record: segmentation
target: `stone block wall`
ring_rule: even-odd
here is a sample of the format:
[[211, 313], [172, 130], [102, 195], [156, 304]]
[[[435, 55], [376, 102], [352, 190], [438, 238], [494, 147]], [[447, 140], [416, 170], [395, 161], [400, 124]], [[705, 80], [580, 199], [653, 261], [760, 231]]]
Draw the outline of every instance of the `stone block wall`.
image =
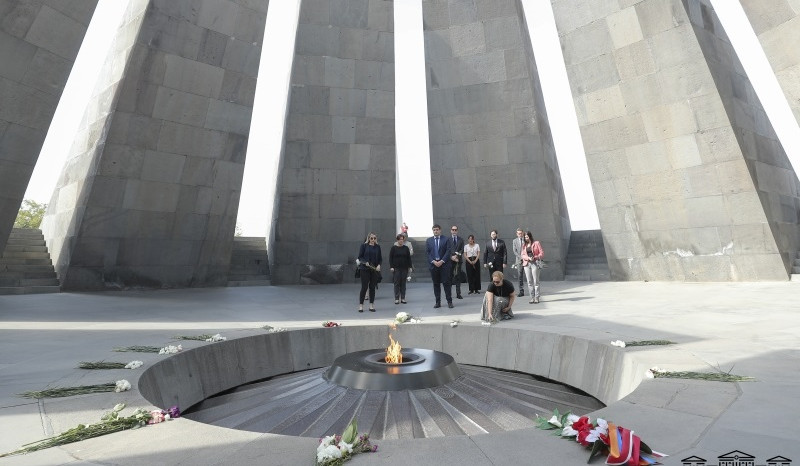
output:
[[518, 0], [423, 0], [423, 11], [427, 76], [431, 167], [434, 219], [443, 225], [458, 224], [462, 235], [474, 234], [483, 247], [492, 229], [497, 229], [509, 248], [517, 227], [528, 229], [542, 242], [552, 266], [543, 272], [544, 279], [562, 279], [570, 229], [562, 187], [528, 33]]
[[293, 68], [291, 92], [286, 128], [282, 170], [280, 182], [271, 279], [274, 284], [338, 283], [353, 280], [351, 266], [368, 231], [377, 232], [385, 260], [395, 236], [395, 160], [393, 3], [389, 0], [303, 0], [301, 7]]
[[226, 284], [243, 171], [246, 148], [267, 9], [267, 0], [196, 1], [186, 0], [166, 2], [144, 1], [132, 3], [129, 19], [139, 15], [139, 21], [121, 25], [114, 40], [119, 43], [106, 62], [105, 80], [97, 84], [94, 97], [52, 200], [43, 228], [64, 289], [96, 289], [126, 287], [161, 287], [218, 286]]
[[[788, 275], [745, 155], [723, 100], [726, 94], [712, 76], [713, 60], [704, 54], [683, 3], [677, 0], [601, 1], [587, 6], [573, 0], [555, 0], [553, 6], [585, 148], [612, 278], [624, 280], [664, 280], [707, 281], [787, 279]], [[731, 64], [734, 57], [719, 57]]]
[[768, 2], [756, 0], [741, 0], [742, 6], [755, 32], [790, 105], [797, 121], [800, 122], [800, 49], [797, 45], [800, 41], [800, 3], [792, 0], [772, 0]]
[[709, 0], [686, 0], [685, 5], [699, 43], [703, 51], [742, 152], [750, 178], [755, 186], [763, 210], [766, 215], [771, 235], [783, 259], [787, 272], [791, 269], [795, 254], [800, 248], [800, 182], [748, 77], [744, 72], [726, 32], [722, 26]]
[[0, 252], [4, 249], [55, 111], [97, 3], [97, 0], [78, 0], [67, 2], [56, 0], [0, 0]]

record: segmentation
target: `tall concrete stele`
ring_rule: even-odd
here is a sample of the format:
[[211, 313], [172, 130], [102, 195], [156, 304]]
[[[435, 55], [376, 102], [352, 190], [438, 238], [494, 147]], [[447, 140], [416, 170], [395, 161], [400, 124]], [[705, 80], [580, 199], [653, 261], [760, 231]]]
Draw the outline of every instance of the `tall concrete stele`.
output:
[[[636, 0], [604, 1], [552, 0], [613, 279], [701, 281], [786, 280], [800, 241], [800, 182], [709, 0]], [[63, 289], [92, 290], [132, 286], [155, 287], [217, 286], [226, 284], [258, 69], [268, 1], [131, 0], [52, 198], [43, 228]], [[352, 280], [352, 261], [367, 230], [389, 240], [396, 231], [393, 3], [387, 0], [302, 0], [279, 177], [263, 180], [276, 186], [275, 228], [270, 255], [273, 283], [334, 283]], [[434, 221], [485, 238], [492, 227], [509, 239], [517, 225], [533, 225], [551, 260], [545, 279], [561, 279], [571, 229], [562, 186], [558, 163], [521, 0], [423, 0], [430, 163], [417, 169], [430, 173]], [[4, 248], [28, 181], [96, 1], [0, 0], [0, 249]], [[742, 1], [796, 115], [798, 49], [793, 47], [798, 13], [790, 0], [776, 0], [780, 7], [764, 11], [759, 1]]]

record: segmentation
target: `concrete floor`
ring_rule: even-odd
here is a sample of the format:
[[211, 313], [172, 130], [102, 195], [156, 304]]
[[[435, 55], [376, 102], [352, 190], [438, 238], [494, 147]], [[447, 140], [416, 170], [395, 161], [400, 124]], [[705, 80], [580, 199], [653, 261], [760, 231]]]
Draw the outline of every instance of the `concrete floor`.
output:
[[[597, 341], [667, 339], [680, 343], [669, 347], [627, 348], [645, 367], [656, 366], [670, 370], [721, 370], [757, 378], [755, 382], [723, 383], [692, 380], [660, 379], [644, 381], [632, 394], [600, 411], [600, 415], [636, 431], [652, 448], [672, 455], [663, 464], [681, 464], [681, 459], [694, 455], [717, 465], [719, 456], [737, 450], [754, 456], [756, 465], [780, 455], [800, 464], [800, 444], [795, 431], [800, 412], [800, 282], [731, 283], [626, 283], [544, 282], [541, 305], [527, 304], [527, 297], [513, 307], [518, 318], [498, 325], [555, 332]], [[0, 296], [0, 451], [5, 452], [83, 423], [95, 422], [118, 401], [149, 408], [136, 389], [137, 375], [151, 363], [166, 357], [155, 354], [110, 352], [114, 346], [175, 344], [171, 336], [221, 333], [229, 339], [261, 333], [263, 324], [287, 328], [316, 327], [328, 319], [347, 325], [383, 325], [401, 310], [422, 318], [425, 323], [446, 323], [459, 318], [462, 325], [479, 325], [480, 297], [470, 296], [455, 301], [455, 309], [433, 309], [431, 284], [410, 284], [407, 305], [394, 305], [388, 284], [378, 289], [377, 313], [357, 314], [357, 285], [230, 288], [9, 296]], [[21, 456], [0, 459], [0, 464], [313, 464], [316, 440], [228, 430], [183, 419]], [[350, 464], [539, 464], [543, 465], [584, 464], [589, 453], [577, 445], [532, 428], [508, 433], [437, 439], [381, 441], [378, 453], [358, 455]], [[135, 386], [132, 391], [43, 400], [21, 399], [16, 393], [50, 387], [99, 383], [126, 378]], [[126, 361], [143, 360], [146, 367], [136, 370], [89, 371], [76, 369], [78, 361]], [[182, 342], [185, 348], [208, 344], [203, 342]]]

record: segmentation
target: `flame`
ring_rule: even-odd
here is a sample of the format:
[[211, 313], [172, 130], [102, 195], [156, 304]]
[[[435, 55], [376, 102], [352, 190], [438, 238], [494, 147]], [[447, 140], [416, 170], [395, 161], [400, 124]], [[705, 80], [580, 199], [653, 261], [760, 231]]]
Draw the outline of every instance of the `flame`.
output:
[[400, 344], [394, 340], [390, 333], [389, 338], [391, 343], [387, 349], [386, 354], [385, 363], [396, 364], [402, 363], [402, 355], [401, 350], [402, 348]]

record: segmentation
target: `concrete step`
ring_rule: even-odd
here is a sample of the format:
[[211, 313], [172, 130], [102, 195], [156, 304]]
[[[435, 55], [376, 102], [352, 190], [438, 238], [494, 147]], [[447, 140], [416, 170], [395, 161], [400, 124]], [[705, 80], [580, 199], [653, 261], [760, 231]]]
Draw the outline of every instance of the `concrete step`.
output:
[[600, 263], [574, 263], [568, 262], [566, 266], [566, 270], [608, 270], [608, 265]]
[[568, 255], [566, 258], [566, 262], [570, 264], [606, 264], [607, 262], [604, 257], [592, 256], [584, 256], [582, 255], [578, 256]]
[[56, 293], [60, 293], [60, 286], [57, 285], [53, 286], [22, 286], [6, 287], [0, 286], [0, 295], [12, 295], [35, 294]]
[[610, 281], [610, 274], [596, 274], [586, 275], [582, 274], [576, 275], [565, 274], [565, 281]]
[[229, 280], [226, 286], [231, 287], [236, 287], [259, 286], [270, 286], [272, 282], [268, 279], [255, 280], [251, 279], [245, 280]]
[[44, 259], [51, 260], [48, 252], [11, 251], [4, 251], [2, 259]]
[[0, 270], [2, 270], [4, 266], [13, 265], [42, 265], [51, 266], [51, 261], [48, 256], [48, 258], [39, 258], [35, 259], [27, 258], [20, 258], [4, 257], [0, 259]]
[[43, 238], [43, 235], [41, 229], [14, 228], [13, 227], [9, 237], [11, 238], [28, 237], [39, 238], [39, 237]]
[[4, 255], [9, 252], [47, 252], [47, 247], [44, 245], [15, 244], [8, 244], [4, 252]]

